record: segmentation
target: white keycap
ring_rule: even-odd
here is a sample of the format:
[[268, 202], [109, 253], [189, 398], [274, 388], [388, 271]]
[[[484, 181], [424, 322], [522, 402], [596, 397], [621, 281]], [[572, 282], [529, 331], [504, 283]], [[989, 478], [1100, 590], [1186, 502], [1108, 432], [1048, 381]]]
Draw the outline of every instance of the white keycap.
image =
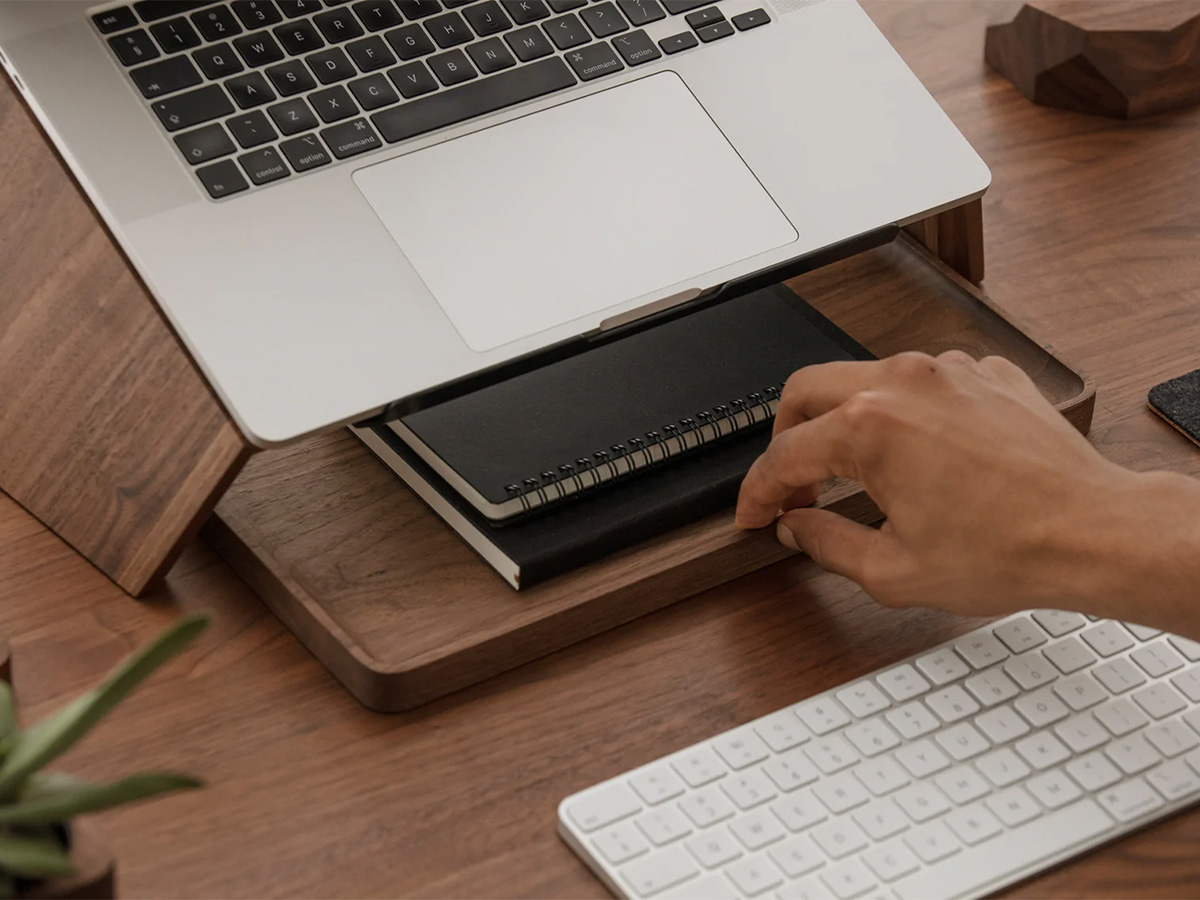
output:
[[936, 735], [935, 740], [941, 748], [951, 755], [954, 759], [961, 762], [988, 750], [990, 745], [986, 738], [976, 729], [968, 723], [960, 723], [942, 731]]
[[1103, 657], [1108, 657], [1128, 649], [1134, 646], [1134, 642], [1131, 636], [1121, 625], [1114, 621], [1106, 621], [1090, 627], [1081, 632], [1080, 637], [1098, 654]]
[[902, 839], [925, 863], [932, 864], [955, 854], [961, 849], [959, 842], [942, 822], [933, 822], [913, 829]]
[[1170, 720], [1147, 728], [1143, 735], [1160, 753], [1169, 758], [1181, 755], [1195, 748], [1200, 745], [1200, 739], [1195, 732], [1178, 720]]
[[1032, 618], [1052, 637], [1060, 637], [1082, 627], [1086, 623], [1084, 617], [1076, 613], [1058, 610], [1037, 610], [1032, 613]]
[[1025, 690], [1032, 690], [1051, 682], [1058, 677], [1059, 672], [1046, 658], [1041, 652], [1033, 651], [1009, 660], [1003, 665], [1003, 670], [1011, 677]]
[[1104, 701], [1108, 696], [1096, 681], [1086, 671], [1060, 680], [1054, 684], [1052, 690], [1076, 712], [1088, 708]]
[[1010, 653], [992, 634], [978, 632], [955, 645], [955, 649], [974, 669], [984, 669], [1009, 657]]
[[1048, 687], [1036, 690], [1017, 699], [1012, 706], [1035, 728], [1044, 727], [1065, 718], [1069, 715], [1069, 710], [1053, 692], [1052, 688]]
[[844, 726], [851, 721], [849, 714], [838, 702], [829, 696], [808, 701], [793, 708], [794, 712], [805, 726], [815, 735], [824, 735]]
[[885, 800], [870, 804], [853, 812], [852, 818], [873, 841], [880, 841], [909, 829], [909, 822], [893, 801]]
[[915, 660], [917, 669], [935, 685], [944, 685], [970, 673], [970, 667], [949, 648], [944, 648]]
[[650, 854], [632, 862], [622, 869], [621, 875], [637, 895], [648, 897], [693, 877], [699, 873], [699, 868], [689, 854], [679, 845], [663, 852]]
[[945, 817], [944, 822], [957, 837], [961, 841], [968, 846], [975, 846], [998, 835], [1003, 831], [1003, 827], [994, 814], [981, 804], [976, 803], [954, 811]]
[[1146, 777], [1149, 782], [1167, 801], [1172, 801], [1195, 794], [1200, 791], [1200, 777], [1182, 760], [1172, 760], [1148, 773]]
[[739, 858], [743, 855], [743, 851], [734, 840], [728, 830], [724, 827], [711, 829], [688, 839], [684, 845], [695, 857], [700, 864], [706, 868], [712, 869]]
[[912, 740], [935, 730], [942, 724], [920, 701], [908, 703], [901, 707], [891, 710], [884, 715], [885, 720], [905, 739]]
[[920, 824], [939, 815], [951, 807], [946, 797], [933, 785], [927, 782], [917, 782], [897, 792], [893, 797], [898, 806], [916, 823]]
[[1011, 706], [1004, 705], [983, 713], [974, 719], [974, 723], [993, 744], [1002, 744], [1027, 734], [1030, 730], [1030, 726], [1015, 712]]
[[1109, 732], [1099, 724], [1092, 712], [1085, 712], [1074, 716], [1056, 725], [1054, 730], [1058, 737], [1066, 743], [1075, 753], [1084, 753], [1106, 743], [1109, 738]]
[[1017, 742], [1014, 747], [1018, 754], [1036, 769], [1041, 770], [1048, 768], [1070, 758], [1072, 752], [1051, 733], [1043, 730]]
[[950, 759], [935, 745], [930, 740], [922, 739], [897, 750], [894, 756], [909, 772], [913, 778], [920, 779], [950, 766]]
[[658, 765], [631, 776], [629, 780], [631, 785], [644, 802], [649, 805], [656, 805], [679, 796], [684, 792], [685, 786], [679, 777], [665, 765]]
[[964, 685], [968, 691], [982, 704], [986, 707], [990, 707], [1013, 698], [1020, 693], [1020, 688], [997, 667], [980, 673], [965, 680]]
[[1061, 769], [1053, 769], [1029, 779], [1025, 786], [1040, 803], [1052, 810], [1065, 805], [1082, 796], [1082, 792], [1077, 784]]
[[927, 695], [924, 702], [945, 722], [949, 723], [957, 721], [975, 713], [980, 710], [979, 704], [972, 698], [959, 685], [952, 685]]
[[808, 836], [800, 836], [788, 840], [770, 849], [767, 854], [789, 879], [798, 878], [818, 869], [825, 864], [825, 857]]
[[862, 864], [856, 861], [849, 861], [822, 871], [819, 877], [839, 900], [850, 900], [866, 893], [876, 886], [876, 880]]
[[1109, 760], [1097, 750], [1076, 759], [1066, 764], [1065, 768], [1067, 772], [1085, 791], [1094, 792], [1113, 784], [1121, 779], [1121, 772]]
[[791, 750], [763, 764], [762, 769], [780, 790], [789, 792], [817, 780], [820, 776], [820, 772], [807, 756], [798, 750]]
[[963, 765], [954, 768], [935, 777], [934, 781], [941, 791], [955, 804], [961, 806], [987, 794], [991, 791], [991, 787], [977, 771], [969, 766]]
[[813, 793], [833, 814], [840, 814], [863, 804], [870, 799], [868, 792], [857, 779], [848, 771], [825, 778], [813, 788]]
[[651, 842], [658, 846], [664, 846], [691, 834], [693, 829], [690, 823], [680, 810], [673, 806], [654, 809], [638, 817], [634, 822]]
[[779, 886], [783, 883], [783, 875], [766, 856], [758, 856], [742, 860], [733, 864], [726, 870], [726, 874], [744, 894], [753, 897]]
[[695, 748], [672, 758], [671, 765], [680, 776], [692, 787], [700, 787], [724, 776], [728, 771], [713, 751], [707, 748]]
[[1188, 753], [1184, 758], [1185, 762], [1198, 774], [1200, 774], [1200, 750], [1196, 750]]
[[1200, 735], [1200, 709], [1195, 709], [1183, 715], [1181, 719]]
[[721, 788], [729, 798], [741, 809], [745, 810], [774, 799], [778, 793], [769, 779], [759, 769], [746, 772], [733, 774], [721, 782]]
[[737, 819], [729, 826], [730, 830], [747, 850], [755, 851], [784, 838], [787, 834], [779, 820], [767, 808], [759, 808]]
[[816, 827], [811, 833], [814, 840], [830, 859], [837, 860], [861, 850], [868, 845], [868, 839], [864, 832], [848, 818], [838, 819]]
[[1045, 632], [1028, 619], [1022, 618], [1017, 618], [1005, 622], [993, 629], [993, 634], [1014, 654], [1022, 653], [1046, 643], [1047, 639]]
[[899, 702], [907, 701], [930, 691], [930, 684], [924, 677], [920, 675], [912, 665], [905, 664], [885, 671], [876, 676], [876, 681], [893, 700]]
[[1049, 647], [1042, 651], [1045, 657], [1063, 674], [1070, 674], [1087, 667], [1096, 661], [1096, 656], [1074, 636]]
[[806, 790], [785, 797], [772, 804], [770, 808], [791, 832], [799, 832], [828, 819], [828, 811], [810, 791]]
[[1127, 698], [1121, 698], [1102, 705], [1094, 711], [1095, 718], [1110, 732], [1115, 736], [1122, 736], [1142, 727], [1149, 721], [1147, 716]]
[[592, 838], [592, 842], [610, 864], [619, 865], [644, 853], [650, 848], [647, 842], [630, 822], [623, 822], [597, 832]]
[[1146, 683], [1146, 676], [1126, 658], [1118, 658], [1104, 663], [1092, 669], [1092, 674], [1111, 694], [1120, 694]]
[[769, 755], [769, 750], [762, 740], [750, 729], [744, 728], [722, 736], [711, 744], [723, 761], [733, 770], [743, 769], [767, 759]]
[[826, 774], [831, 774], [847, 767], [859, 760], [859, 755], [847, 741], [839, 735], [833, 735], [814, 740], [802, 748], [802, 752]]
[[1105, 790], [1097, 796], [1098, 801], [1113, 816], [1120, 821], [1130, 821], [1164, 804], [1164, 800], [1147, 783], [1143, 778], [1134, 778]]
[[1186, 658], [1189, 662], [1196, 662], [1200, 661], [1200, 644], [1195, 641], [1181, 637], [1172, 635], [1168, 638], [1174, 648]]
[[776, 892], [775, 896], [780, 900], [829, 900], [830, 890], [817, 876], [813, 875], [787, 884]]
[[890, 756], [869, 760], [859, 765], [853, 770], [854, 774], [864, 786], [876, 796], [882, 796], [909, 783], [909, 777], [896, 761]]
[[724, 876], [717, 873], [711, 873], [694, 880], [690, 880], [661, 894], [657, 895], [656, 900], [740, 900], [740, 896], [729, 881]]
[[1171, 684], [1188, 698], [1192, 703], [1200, 703], [1200, 668], [1194, 668], [1174, 676], [1170, 680]]
[[592, 791], [569, 805], [568, 813], [583, 832], [590, 832], [637, 813], [642, 809], [642, 805], [631, 789], [623, 784], [615, 784]]
[[890, 702], [880, 689], [871, 681], [863, 681], [838, 691], [836, 697], [854, 717], [864, 718], [891, 706]]
[[1019, 781], [1028, 775], [1031, 771], [1028, 765], [1011, 750], [1006, 747], [978, 758], [975, 764], [982, 773], [997, 787], [1004, 787]]
[[1187, 702], [1166, 682], [1153, 684], [1134, 693], [1131, 698], [1149, 715], [1155, 719], [1161, 719], [1181, 711], [1187, 708]]
[[1182, 658], [1165, 642], [1157, 642], [1141, 647], [1131, 653], [1128, 657], [1135, 663], [1148, 675], [1153, 678], [1157, 678], [1181, 668], [1184, 664]]
[[881, 881], [889, 882], [920, 869], [920, 863], [915, 854], [901, 841], [896, 840], [867, 851], [861, 858]]
[[1163, 633], [1159, 630], [1127, 622], [1123, 622], [1123, 626], [1139, 641], [1145, 642]]
[[1127, 775], [1137, 774], [1150, 768], [1161, 761], [1162, 757], [1141, 734], [1132, 734], [1114, 740], [1104, 750], [1105, 755]]
[[733, 816], [736, 810], [727, 797], [717, 787], [708, 787], [692, 793], [680, 800], [678, 806], [698, 828], [704, 828]]
[[759, 720], [754, 726], [754, 730], [770, 748], [774, 753], [781, 753], [798, 746], [810, 738], [809, 731], [792, 711], [784, 710]]
[[900, 745], [900, 739], [880, 716], [848, 727], [842, 733], [855, 747], [863, 756], [871, 757]]
[[985, 801], [985, 805], [1007, 826], [1011, 828], [1025, 823], [1041, 815], [1042, 810], [1039, 804], [1020, 787], [1010, 787], [997, 793]]

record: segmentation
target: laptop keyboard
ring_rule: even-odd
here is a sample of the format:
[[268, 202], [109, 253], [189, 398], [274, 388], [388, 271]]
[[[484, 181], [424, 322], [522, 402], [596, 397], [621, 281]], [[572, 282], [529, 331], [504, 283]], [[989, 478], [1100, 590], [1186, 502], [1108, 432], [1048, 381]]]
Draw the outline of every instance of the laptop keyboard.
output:
[[[749, 9], [729, 18], [709, 0], [320, 0], [146, 0], [93, 14], [93, 23], [211, 197], [220, 199], [304, 173], [393, 144], [758, 27], [771, 21], [764, 9]], [[677, 25], [655, 42], [644, 27], [663, 21]]]

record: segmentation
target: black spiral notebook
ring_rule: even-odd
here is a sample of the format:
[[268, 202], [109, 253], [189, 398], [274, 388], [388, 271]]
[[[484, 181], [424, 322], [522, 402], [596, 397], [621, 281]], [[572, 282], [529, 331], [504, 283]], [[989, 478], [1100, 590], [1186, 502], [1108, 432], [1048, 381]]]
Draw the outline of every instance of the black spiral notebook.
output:
[[870, 354], [788, 289], [776, 285], [729, 300], [411, 414], [355, 429], [366, 444], [514, 586], [523, 586], [696, 519], [732, 503], [744, 473], [767, 444], [782, 384], [797, 368], [826, 361], [870, 358]]

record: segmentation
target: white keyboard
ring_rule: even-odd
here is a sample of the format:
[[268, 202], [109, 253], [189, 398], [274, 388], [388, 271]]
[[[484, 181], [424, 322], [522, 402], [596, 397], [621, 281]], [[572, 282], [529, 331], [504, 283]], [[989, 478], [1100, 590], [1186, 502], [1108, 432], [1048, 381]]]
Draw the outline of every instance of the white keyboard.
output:
[[1009, 617], [904, 662], [797, 704], [568, 797], [559, 807], [559, 834], [616, 895], [632, 897], [679, 898], [922, 898], [983, 896], [1200, 800], [1200, 644], [1147, 628], [1042, 609]]

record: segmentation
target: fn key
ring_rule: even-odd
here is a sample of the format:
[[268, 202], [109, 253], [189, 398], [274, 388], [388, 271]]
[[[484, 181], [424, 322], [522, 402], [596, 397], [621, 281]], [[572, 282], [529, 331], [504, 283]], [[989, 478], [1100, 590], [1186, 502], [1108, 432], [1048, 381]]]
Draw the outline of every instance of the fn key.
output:
[[213, 199], [221, 199], [248, 189], [249, 185], [233, 161], [227, 160], [208, 167], [197, 169], [197, 175]]

